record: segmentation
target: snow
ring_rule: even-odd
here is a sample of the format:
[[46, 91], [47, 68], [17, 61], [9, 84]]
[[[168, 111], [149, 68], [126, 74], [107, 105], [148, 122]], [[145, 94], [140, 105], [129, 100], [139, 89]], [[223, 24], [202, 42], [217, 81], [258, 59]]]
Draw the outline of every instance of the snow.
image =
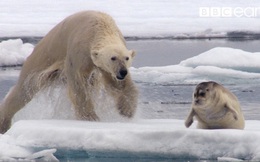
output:
[[15, 40], [2, 41], [0, 44], [0, 66], [11, 66], [22, 65], [25, 60], [31, 53], [34, 47], [32, 44], [26, 43], [22, 43], [24, 42], [20, 39], [13, 39]]
[[133, 76], [136, 79], [140, 82], [144, 82], [162, 84], [168, 84], [172, 83], [177, 84], [196, 84], [199, 82], [207, 80], [215, 80], [226, 84], [249, 83], [255, 84], [260, 82], [260, 52], [253, 53], [244, 51], [243, 50], [224, 47], [217, 47], [210, 50], [188, 59], [181, 61], [178, 65], [174, 65], [158, 67], [148, 67], [132, 68]]
[[192, 58], [185, 60], [180, 63], [181, 66], [196, 67], [201, 65], [208, 66], [213, 66], [217, 65], [219, 67], [223, 68], [227, 68], [244, 71], [249, 72], [260, 72], [260, 66], [259, 62], [260, 58], [260, 52], [253, 53], [244, 51], [239, 49], [226, 48], [222, 47], [218, 47], [210, 50], [206, 52]]
[[[180, 157], [188, 159], [228, 159], [228, 158], [244, 160], [260, 160], [260, 128], [255, 126], [260, 125], [260, 121], [247, 121], [245, 130], [201, 130], [193, 128], [187, 129], [185, 128], [182, 120], [166, 119], [159, 119], [141, 120], [125, 123], [116, 122], [112, 123], [93, 122], [62, 120], [23, 120], [15, 123], [11, 129], [4, 135], [2, 135], [0, 145], [4, 150], [12, 147], [12, 150], [9, 149], [8, 155], [17, 155], [13, 158], [27, 159], [33, 156], [30, 154], [39, 155], [34, 152], [39, 148], [44, 148], [48, 151], [43, 151], [40, 156], [51, 156], [56, 150], [49, 150], [53, 148], [59, 149], [82, 150], [89, 152], [109, 152], [114, 153], [118, 151], [122, 153], [116, 156], [123, 156], [127, 153], [131, 153], [129, 157], [133, 156], [156, 158], [160, 157], [169, 158]], [[21, 152], [22, 148], [29, 150], [28, 152], [25, 151], [19, 155], [15, 152]], [[112, 155], [102, 155], [109, 157], [114, 156]], [[13, 145], [19, 146], [17, 149]]]
[[[112, 105], [106, 105], [110, 99], [102, 96], [103, 103], [98, 106], [97, 113], [101, 116], [102, 122], [75, 121], [75, 115], [65, 95], [64, 87], [53, 87], [37, 95], [24, 109], [15, 115], [13, 127], [5, 134], [0, 134], [0, 161], [31, 161], [38, 159], [45, 161], [58, 161], [57, 156], [61, 150], [74, 151], [83, 151], [90, 155], [101, 155], [107, 157], [118, 157], [123, 156], [127, 157], [172, 158], [195, 159], [211, 159], [222, 161], [260, 160], [260, 121], [247, 120], [245, 130], [200, 130], [195, 128], [196, 122], [188, 129], [184, 127], [184, 120], [168, 119], [143, 119], [138, 116], [132, 120], [126, 120], [119, 116], [115, 109], [107, 110]], [[116, 1], [112, 0], [102, 1], [77, 0], [71, 1], [60, 0], [52, 1], [48, 0], [38, 1], [14, 0], [10, 1], [0, 1], [0, 37], [43, 36], [60, 21], [69, 15], [82, 10], [99, 10], [110, 14], [116, 21], [124, 36], [135, 38], [178, 38], [215, 37], [227, 37], [235, 33], [250, 34], [259, 33], [259, 11], [253, 18], [245, 15], [237, 18], [234, 14], [230, 17], [215, 17], [203, 18], [199, 16], [199, 7], [231, 7], [252, 8], [260, 6], [260, 1], [255, 0], [249, 1], [239, 0], [235, 2], [219, 0], [213, 2], [205, 0], [198, 1], [190, 0], [183, 1], [179, 0], [151, 0]], [[155, 84], [194, 84], [206, 80], [214, 80], [226, 84], [260, 84], [260, 52], [254, 53], [231, 48], [217, 47], [193, 57], [182, 61], [178, 64], [160, 67], [130, 67], [134, 81]], [[23, 43], [21, 39], [8, 40], [0, 42], [0, 66], [12, 66], [21, 65], [33, 50], [34, 45], [27, 43]], [[6, 70], [0, 72], [0, 80], [8, 76], [19, 76], [19, 71]], [[43, 113], [37, 113], [40, 109], [46, 111]], [[52, 95], [53, 100], [46, 99]]]
[[[133, 37], [220, 37], [227, 36], [228, 32], [239, 31], [255, 33], [259, 33], [260, 22], [258, 20], [260, 16], [259, 10], [260, 2], [256, 0], [253, 0], [249, 2], [243, 0], [231, 1], [226, 1], [220, 0], [212, 2], [207, 0], [196, 1], [192, 0], [180, 1], [182, 0], [152, 0], [154, 1], [146, 0], [140, 1], [136, 0], [130, 1], [124, 0], [118, 1], [112, 0], [102, 1], [80, 0], [68, 1], [62, 0], [50, 1], [52, 0], [38, 1], [14, 0], [10, 1], [1, 1], [0, 4], [1, 11], [0, 16], [0, 37], [17, 36], [43, 36], [55, 25], [67, 16], [79, 11], [86, 10], [97, 10], [105, 12], [113, 16], [122, 32], [124, 36]], [[233, 10], [240, 7], [245, 13], [237, 17], [233, 11], [231, 17], [200, 17], [200, 7], [217, 7], [221, 9], [229, 7]], [[250, 16], [251, 13], [256, 13], [252, 16]]]

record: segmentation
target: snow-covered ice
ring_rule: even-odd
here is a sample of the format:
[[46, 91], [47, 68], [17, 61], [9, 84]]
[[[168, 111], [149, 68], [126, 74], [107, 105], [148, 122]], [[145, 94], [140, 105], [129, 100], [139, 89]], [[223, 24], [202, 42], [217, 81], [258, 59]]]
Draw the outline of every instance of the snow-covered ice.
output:
[[181, 61], [178, 65], [174, 65], [158, 67], [148, 67], [132, 68], [133, 76], [140, 82], [145, 82], [167, 84], [173, 83], [178, 84], [196, 84], [199, 82], [207, 80], [215, 80], [226, 84], [249, 83], [259, 83], [260, 79], [260, 52], [252, 53], [237, 49], [222, 47], [217, 47], [210, 50], [188, 59]]
[[[13, 126], [6, 134], [1, 136], [0, 141], [1, 150], [10, 150], [3, 155], [18, 159], [27, 159], [33, 155], [40, 147], [49, 150], [53, 148], [73, 150], [81, 150], [91, 153], [95, 156], [95, 152], [110, 152], [110, 154], [103, 154], [104, 157], [115, 157], [116, 153], [117, 157], [128, 155], [129, 158], [133, 157], [168, 158], [203, 159], [231, 159], [253, 160], [257, 161], [260, 160], [260, 136], [259, 121], [246, 121], [246, 130], [200, 130], [192, 128], [188, 129], [184, 128], [183, 120], [165, 119], [153, 119], [149, 120], [141, 120], [125, 123], [106, 123], [62, 120], [29, 120], [16, 122]], [[45, 151], [47, 155], [39, 154], [42, 156], [50, 156], [51, 151]], [[116, 152], [121, 152], [117, 155]]]
[[[227, 36], [228, 32], [241, 31], [245, 32], [258, 33], [260, 32], [259, 28], [260, 24], [258, 20], [260, 16], [260, 1], [252, 0], [250, 2], [242, 0], [232, 1], [225, 1], [221, 0], [215, 1], [202, 0], [198, 1], [190, 0], [183, 1], [179, 0], [152, 0], [154, 1], [146, 0], [139, 1], [137, 0], [130, 1], [124, 0], [117, 1], [113, 0], [102, 1], [80, 0], [69, 1], [61, 0], [51, 1], [53, 0], [37, 1], [14, 0], [10, 1], [0, 1], [0, 6], [1, 10], [0, 17], [0, 37], [17, 36], [44, 36], [50, 29], [67, 16], [79, 11], [86, 10], [97, 10], [105, 12], [113, 16], [122, 32], [124, 36], [133, 37], [223, 37]], [[240, 7], [244, 13], [239, 17], [232, 13], [231, 17], [216, 17], [202, 18], [199, 13], [201, 7], [212, 7], [225, 8], [229, 7], [233, 10]], [[254, 16], [250, 16], [253, 12]]]
[[32, 44], [26, 43], [22, 43], [24, 42], [20, 39], [16, 39], [14, 40], [2, 41], [0, 44], [0, 66], [13, 66], [22, 65], [25, 60], [31, 53], [34, 47]]

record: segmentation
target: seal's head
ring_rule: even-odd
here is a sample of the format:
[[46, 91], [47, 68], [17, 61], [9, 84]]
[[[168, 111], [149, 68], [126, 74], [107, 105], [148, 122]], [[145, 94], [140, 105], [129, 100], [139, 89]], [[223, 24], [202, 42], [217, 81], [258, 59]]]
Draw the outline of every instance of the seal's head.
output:
[[193, 95], [193, 104], [194, 106], [198, 106], [202, 107], [207, 106], [207, 105], [213, 103], [210, 101], [214, 100], [216, 93], [215, 88], [218, 84], [216, 82], [210, 81], [208, 82], [203, 82], [197, 85]]

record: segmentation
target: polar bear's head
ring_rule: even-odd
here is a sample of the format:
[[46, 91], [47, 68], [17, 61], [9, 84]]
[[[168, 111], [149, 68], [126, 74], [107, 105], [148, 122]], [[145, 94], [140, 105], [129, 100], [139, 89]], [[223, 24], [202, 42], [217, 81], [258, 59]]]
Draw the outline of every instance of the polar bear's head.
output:
[[124, 80], [128, 73], [128, 68], [131, 66], [133, 57], [135, 56], [135, 52], [132, 50], [128, 50], [125, 48], [119, 46], [113, 45], [114, 46], [110, 45], [112, 46], [107, 46], [97, 51], [98, 50], [95, 50], [91, 51], [91, 58], [94, 64], [99, 68], [111, 74], [111, 76], [117, 79], [118, 80]]

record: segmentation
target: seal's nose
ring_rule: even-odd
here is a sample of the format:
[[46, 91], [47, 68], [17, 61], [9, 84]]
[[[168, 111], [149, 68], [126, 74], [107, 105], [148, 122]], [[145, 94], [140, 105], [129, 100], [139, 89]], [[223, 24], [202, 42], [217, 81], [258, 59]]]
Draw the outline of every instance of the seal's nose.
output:
[[195, 99], [195, 104], [199, 104], [200, 102], [200, 100], [199, 99]]

